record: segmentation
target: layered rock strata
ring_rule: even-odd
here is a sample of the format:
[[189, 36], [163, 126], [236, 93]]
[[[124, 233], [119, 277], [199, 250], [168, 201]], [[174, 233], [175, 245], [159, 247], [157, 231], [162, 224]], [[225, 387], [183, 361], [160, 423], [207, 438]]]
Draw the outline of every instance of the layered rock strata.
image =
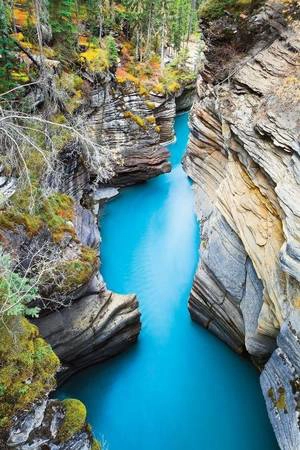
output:
[[[261, 383], [267, 404], [268, 412], [281, 448], [285, 450], [300, 449], [299, 411], [299, 358], [300, 320], [299, 316], [300, 280], [300, 212], [298, 206], [300, 195], [300, 152], [299, 142], [300, 120], [300, 84], [299, 77], [300, 23], [294, 20], [287, 26], [282, 26], [283, 21], [279, 4], [272, 2], [252, 21], [261, 24], [264, 19], [272, 30], [262, 42], [256, 42], [249, 52], [221, 83], [212, 85], [213, 75], [208, 71], [197, 82], [197, 97], [190, 118], [191, 137], [184, 163], [185, 169], [194, 182], [197, 214], [202, 228], [201, 258], [194, 281], [189, 303], [191, 317], [216, 334], [239, 353], [246, 351], [261, 366], [268, 359], [261, 376]], [[272, 25], [270, 15], [282, 18]]]
[[174, 96], [168, 97], [151, 94], [150, 99], [146, 100], [132, 89], [130, 85], [113, 87], [110, 82], [92, 93], [88, 106], [88, 126], [96, 141], [103, 146], [107, 146], [120, 158], [116, 165], [116, 173], [107, 183], [112, 186], [125, 186], [144, 181], [150, 178], [170, 171], [169, 152], [164, 146], [174, 139], [174, 131], [173, 127], [176, 109]]

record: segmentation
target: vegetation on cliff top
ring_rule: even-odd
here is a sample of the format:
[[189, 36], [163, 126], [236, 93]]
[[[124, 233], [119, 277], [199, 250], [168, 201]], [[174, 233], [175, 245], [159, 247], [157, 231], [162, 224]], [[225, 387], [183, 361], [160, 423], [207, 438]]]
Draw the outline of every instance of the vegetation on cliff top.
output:
[[[244, 18], [256, 8], [263, 5], [264, 0], [204, 0], [200, 4], [199, 13], [200, 18], [211, 20], [215, 20], [221, 18], [226, 14], [230, 14], [236, 17]], [[296, 19], [300, 17], [299, 2], [298, 0], [282, 0], [279, 2], [276, 0], [269, 0], [269, 4], [273, 2], [282, 5], [282, 15], [289, 21]]]
[[[187, 45], [192, 35], [197, 29], [197, 10], [200, 0], [147, 0], [143, 2], [132, 0], [122, 0], [115, 2], [104, 0], [61, 0], [34, 2], [33, 0], [13, 1], [9, 6], [0, 0], [0, 49], [3, 56], [0, 62], [1, 78], [0, 88], [3, 92], [15, 85], [36, 79], [45, 60], [58, 60], [67, 72], [79, 74], [86, 69], [92, 74], [105, 72], [117, 66], [136, 77], [136, 65], [149, 62], [155, 54], [159, 62], [160, 77], [165, 78], [170, 75], [164, 73], [165, 65], [175, 58]], [[182, 66], [178, 74], [175, 69], [172, 75], [178, 83], [186, 81], [181, 76]], [[150, 63], [150, 72], [142, 74], [149, 80], [152, 76]], [[191, 70], [184, 67], [186, 76], [191, 76]], [[156, 67], [155, 78], [159, 73]], [[185, 63], [188, 56], [185, 52]], [[138, 71], [143, 69], [139, 66]]]
[[201, 4], [199, 10], [199, 16], [211, 20], [217, 19], [223, 16], [226, 12], [235, 14], [239, 14], [248, 9], [257, 5], [263, 2], [260, 0], [204, 0]]

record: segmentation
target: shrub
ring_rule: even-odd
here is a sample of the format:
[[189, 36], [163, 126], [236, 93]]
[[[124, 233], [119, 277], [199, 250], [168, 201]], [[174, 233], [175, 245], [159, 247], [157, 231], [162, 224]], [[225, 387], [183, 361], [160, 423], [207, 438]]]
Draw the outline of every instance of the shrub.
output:
[[91, 72], [95, 73], [99, 73], [103, 72], [109, 68], [110, 64], [108, 54], [106, 50], [99, 47], [90, 46], [86, 51], [80, 53], [80, 61], [84, 63]]
[[30, 303], [36, 299], [38, 295], [38, 290], [35, 284], [35, 280], [31, 280], [25, 277], [20, 275], [13, 270], [12, 261], [10, 256], [4, 252], [0, 245], [0, 317], [3, 321], [7, 317], [25, 314], [34, 317], [38, 316], [39, 309], [35, 307], [31, 307]]
[[130, 82], [135, 84], [136, 85], [140, 84], [138, 78], [133, 75], [127, 71], [123, 68], [118, 68], [116, 72], [116, 81], [121, 84], [125, 84], [126, 82]]

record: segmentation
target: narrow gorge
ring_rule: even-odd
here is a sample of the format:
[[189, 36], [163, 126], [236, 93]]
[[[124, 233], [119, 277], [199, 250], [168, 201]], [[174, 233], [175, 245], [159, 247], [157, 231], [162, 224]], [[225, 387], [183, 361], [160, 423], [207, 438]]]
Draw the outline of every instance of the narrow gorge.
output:
[[[198, 257], [198, 229], [193, 209], [194, 198], [190, 184], [180, 164], [188, 141], [188, 114], [178, 115], [175, 122], [177, 142], [170, 147], [172, 171], [144, 184], [124, 189], [110, 204], [106, 205], [100, 217], [102, 272], [109, 287], [116, 292], [134, 292], [138, 294], [142, 323], [142, 328], [138, 343], [122, 356], [86, 370], [73, 377], [59, 389], [60, 398], [77, 397], [88, 407], [90, 422], [94, 431], [111, 450], [116, 450], [121, 447], [134, 450], [155, 448], [161, 450], [165, 448], [198, 450], [200, 440], [202, 448], [232, 450], [260, 450], [263, 441], [265, 450], [275, 450], [277, 446], [267, 417], [259, 387], [258, 375], [252, 365], [236, 355], [222, 343], [190, 321], [186, 306]], [[226, 417], [218, 422], [218, 433], [214, 433], [214, 418], [219, 411], [227, 411]]]
[[167, 450], [300, 450], [300, 331], [299, 303], [300, 93], [300, 6], [298, 0], [119, 0], [0, 0], [0, 450], [10, 450]]

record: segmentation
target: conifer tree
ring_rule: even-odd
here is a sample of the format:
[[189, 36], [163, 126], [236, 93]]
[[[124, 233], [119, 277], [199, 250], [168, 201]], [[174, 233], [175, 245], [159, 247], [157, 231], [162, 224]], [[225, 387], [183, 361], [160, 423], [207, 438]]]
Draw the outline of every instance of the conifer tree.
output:
[[74, 41], [74, 37], [76, 32], [76, 28], [73, 23], [73, 16], [75, 13], [76, 0], [54, 0], [50, 2], [50, 16], [51, 24], [53, 32], [54, 39], [58, 40], [63, 38], [65, 44], [72, 44]]
[[3, 0], [0, 0], [0, 81], [0, 91], [2, 92], [6, 91], [15, 85], [14, 81], [12, 80], [11, 73], [14, 67], [16, 61], [15, 46], [14, 42], [11, 38], [9, 34], [10, 32], [9, 11]]

